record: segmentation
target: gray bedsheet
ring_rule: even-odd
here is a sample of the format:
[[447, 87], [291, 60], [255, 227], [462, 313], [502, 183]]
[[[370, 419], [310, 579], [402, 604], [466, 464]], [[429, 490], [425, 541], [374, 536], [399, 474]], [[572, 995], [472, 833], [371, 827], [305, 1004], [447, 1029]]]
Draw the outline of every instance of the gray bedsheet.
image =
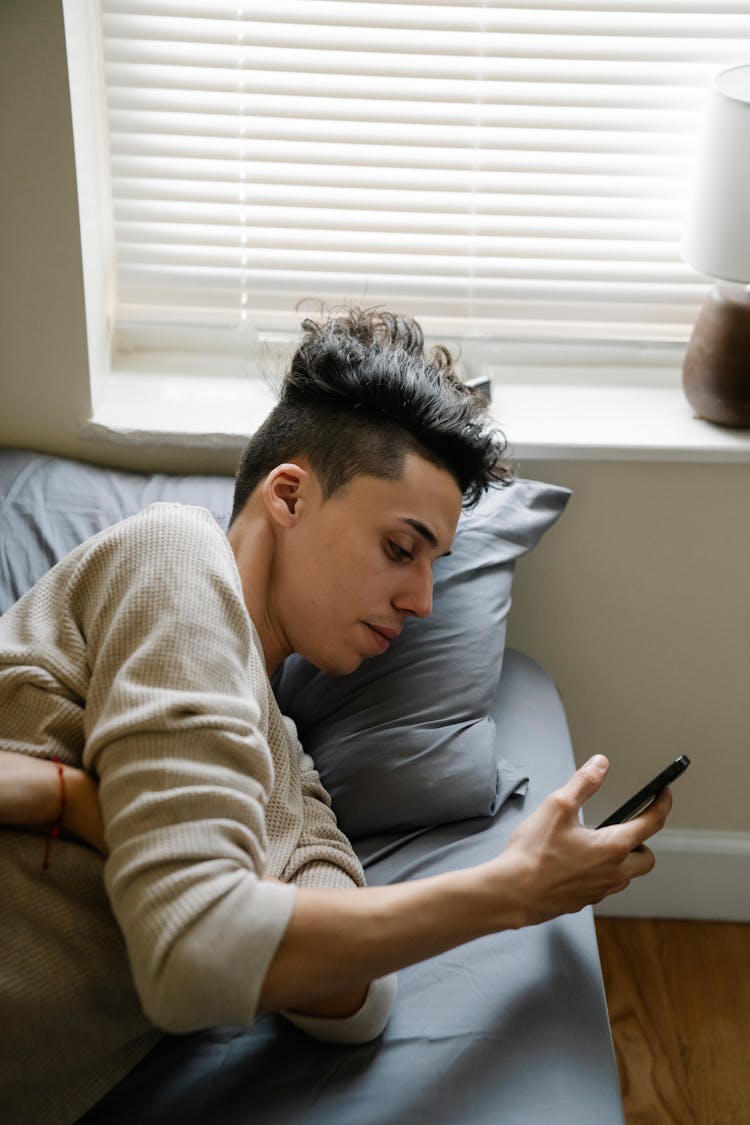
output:
[[[622, 1125], [623, 1116], [590, 909], [542, 925], [488, 937], [400, 972], [397, 1007], [382, 1038], [373, 1044], [349, 1048], [314, 1043], [276, 1016], [267, 1016], [252, 1028], [225, 1028], [183, 1037], [169, 1037], [118, 1088], [83, 1119], [86, 1125], [156, 1125], [168, 1121], [197, 1125], [507, 1125]], [[411, 837], [378, 837], [357, 844], [371, 884], [421, 877], [480, 862], [497, 853], [521, 819], [572, 772], [573, 760], [562, 706], [551, 679], [529, 658], [509, 650], [494, 711], [506, 755], [522, 763], [531, 780], [525, 799], [510, 798], [496, 818], [440, 826]]]

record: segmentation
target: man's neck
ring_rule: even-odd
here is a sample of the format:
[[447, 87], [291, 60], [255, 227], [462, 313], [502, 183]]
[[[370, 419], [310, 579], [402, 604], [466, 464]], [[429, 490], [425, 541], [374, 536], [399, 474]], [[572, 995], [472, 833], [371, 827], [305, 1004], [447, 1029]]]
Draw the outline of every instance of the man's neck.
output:
[[260, 514], [253, 511], [249, 503], [235, 520], [227, 532], [227, 538], [234, 555], [240, 577], [245, 605], [261, 641], [267, 672], [270, 676], [291, 651], [273, 613], [272, 582], [274, 547], [273, 535]]

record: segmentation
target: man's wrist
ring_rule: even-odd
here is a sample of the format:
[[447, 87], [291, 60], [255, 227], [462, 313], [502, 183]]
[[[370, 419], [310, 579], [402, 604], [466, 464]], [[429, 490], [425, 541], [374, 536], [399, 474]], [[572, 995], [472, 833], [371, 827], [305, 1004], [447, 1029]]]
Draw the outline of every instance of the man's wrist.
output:
[[96, 783], [84, 770], [63, 766], [66, 791], [66, 808], [62, 827], [82, 839], [103, 854], [107, 851]]
[[468, 873], [474, 884], [475, 908], [481, 917], [487, 919], [486, 934], [518, 929], [528, 925], [530, 914], [524, 891], [526, 879], [518, 864], [504, 853], [494, 859], [471, 869]]

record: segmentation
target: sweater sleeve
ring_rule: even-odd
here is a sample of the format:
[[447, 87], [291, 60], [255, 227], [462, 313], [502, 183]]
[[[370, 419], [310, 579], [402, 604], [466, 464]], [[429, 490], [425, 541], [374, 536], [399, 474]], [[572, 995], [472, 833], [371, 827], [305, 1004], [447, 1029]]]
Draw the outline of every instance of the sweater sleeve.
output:
[[134, 981], [146, 1015], [162, 1029], [181, 1032], [223, 1023], [244, 1023], [253, 1020], [265, 974], [292, 912], [295, 888], [263, 880], [267, 849], [264, 811], [273, 782], [273, 761], [259, 726], [259, 709], [247, 670], [255, 649], [230, 546], [208, 512], [159, 503], [96, 540], [72, 576], [73, 601], [87, 649], [91, 677], [86, 702], [84, 763], [97, 774], [109, 854], [105, 869], [106, 889], [125, 940]]
[[323, 1042], [342, 1044], [359, 1044], [372, 1041], [384, 1031], [395, 1001], [397, 989], [397, 975], [392, 973], [371, 982], [365, 1001], [358, 1011], [349, 1017], [337, 1018], [310, 1016], [287, 1011], [281, 1013], [288, 1021], [311, 1037]]
[[300, 886], [327, 888], [365, 886], [365, 877], [361, 864], [349, 840], [338, 826], [329, 795], [322, 784], [311, 757], [304, 752], [298, 738], [294, 721], [284, 716], [283, 721], [286, 728], [291, 753], [297, 758], [302, 799], [302, 828], [296, 849], [287, 864], [282, 876], [285, 881]]
[[[283, 717], [292, 744], [298, 756], [304, 815], [302, 832], [298, 846], [290, 861], [285, 877], [299, 886], [342, 888], [365, 885], [365, 877], [359, 860], [350, 842], [337, 826], [329, 795], [322, 784], [311, 757], [302, 750], [293, 720]], [[363, 1006], [351, 1016], [342, 1018], [316, 1017], [288, 1011], [280, 1013], [290, 1022], [306, 1034], [320, 1041], [341, 1044], [353, 1044], [369, 1042], [379, 1036], [385, 1028], [395, 1000], [397, 984], [395, 973], [371, 981]]]

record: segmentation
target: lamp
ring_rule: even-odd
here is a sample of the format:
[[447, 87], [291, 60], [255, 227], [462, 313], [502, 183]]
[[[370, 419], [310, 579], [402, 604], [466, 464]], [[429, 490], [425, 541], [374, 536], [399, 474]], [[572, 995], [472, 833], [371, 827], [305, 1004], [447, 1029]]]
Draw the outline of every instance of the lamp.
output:
[[699, 417], [726, 426], [750, 428], [750, 63], [734, 66], [715, 76], [710, 95], [692, 201], [682, 246], [682, 257], [699, 272], [717, 280], [698, 315], [684, 361], [683, 384], [686, 396]]

